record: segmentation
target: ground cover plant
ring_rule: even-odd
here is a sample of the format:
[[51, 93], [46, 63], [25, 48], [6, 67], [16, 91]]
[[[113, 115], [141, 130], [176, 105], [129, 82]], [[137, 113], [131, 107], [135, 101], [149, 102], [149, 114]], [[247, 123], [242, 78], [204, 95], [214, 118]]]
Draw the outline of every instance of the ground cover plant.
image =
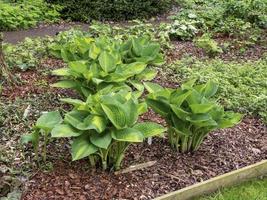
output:
[[27, 28], [36, 26], [38, 22], [55, 22], [59, 20], [60, 19], [60, 15], [58, 11], [61, 10], [59, 6], [50, 5], [46, 3], [42, 0], [35, 0], [23, 1], [25, 0], [17, 1], [4, 1], [0, 0], [0, 31], [6, 30], [25, 29]]

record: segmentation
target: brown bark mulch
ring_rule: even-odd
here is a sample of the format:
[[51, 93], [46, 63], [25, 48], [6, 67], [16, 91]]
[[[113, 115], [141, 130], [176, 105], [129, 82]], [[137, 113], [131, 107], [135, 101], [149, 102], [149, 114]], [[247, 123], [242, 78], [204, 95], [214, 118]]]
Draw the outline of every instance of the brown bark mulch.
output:
[[[23, 200], [29, 200], [62, 199], [71, 200], [76, 199], [80, 200], [111, 199], [131, 199], [135, 200], [150, 199], [193, 184], [257, 162], [267, 158], [267, 128], [259, 119], [245, 118], [237, 127], [216, 131], [208, 136], [197, 152], [184, 154], [174, 152], [169, 146], [166, 138], [161, 138], [153, 139], [153, 143], [150, 147], [147, 143], [132, 145], [128, 150], [126, 158], [123, 164], [123, 168], [133, 165], [150, 161], [157, 161], [155, 165], [141, 170], [115, 176], [114, 172], [103, 172], [99, 169], [95, 170], [87, 167], [88, 161], [84, 160], [71, 163], [69, 154], [64, 162], [58, 158], [54, 160], [54, 168], [52, 172], [38, 172], [31, 180], [27, 182], [24, 188]], [[155, 115], [146, 115], [143, 119], [155, 118]], [[66, 151], [66, 147], [62, 147], [63, 151]]]

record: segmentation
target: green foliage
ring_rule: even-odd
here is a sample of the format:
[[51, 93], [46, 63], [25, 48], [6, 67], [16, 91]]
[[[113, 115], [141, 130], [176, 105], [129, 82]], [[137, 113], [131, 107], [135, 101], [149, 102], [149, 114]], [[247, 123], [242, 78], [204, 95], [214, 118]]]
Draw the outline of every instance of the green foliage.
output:
[[138, 83], [129, 79], [142, 80], [150, 80], [154, 78], [157, 72], [151, 68], [147, 68], [147, 65], [155, 65], [160, 64], [164, 61], [160, 52], [160, 46], [156, 43], [150, 41], [147, 37], [133, 38], [126, 41], [115, 40], [105, 37], [95, 39], [88, 37], [80, 37], [71, 42], [61, 45], [55, 45], [51, 47], [53, 55], [63, 59], [64, 61], [68, 63], [68, 68], [57, 69], [53, 73], [54, 75], [63, 76], [64, 79], [53, 86], [57, 87], [66, 88], [71, 88], [77, 91], [82, 95], [86, 97], [90, 94], [93, 94], [102, 89], [108, 87], [109, 89], [122, 87], [127, 88], [129, 84], [142, 92], [142, 88], [139, 83]]
[[231, 127], [238, 123], [242, 116], [232, 112], [225, 112], [222, 106], [219, 105], [214, 101], [210, 99], [217, 91], [218, 86], [214, 83], [210, 81], [208, 83], [194, 86], [195, 79], [181, 85], [181, 88], [175, 89], [164, 89], [157, 85], [150, 83], [144, 84], [150, 93], [147, 99], [148, 105], [156, 112], [165, 118], [168, 125], [168, 134], [170, 143], [173, 148], [182, 152], [196, 151], [200, 146], [206, 136], [213, 130], [224, 128]]
[[54, 127], [62, 122], [62, 119], [60, 114], [58, 111], [54, 111], [52, 112], [48, 112], [43, 114], [37, 121], [35, 126], [33, 127], [34, 131], [30, 134], [22, 136], [21, 142], [24, 144], [30, 142], [32, 142], [34, 148], [35, 156], [36, 160], [38, 160], [39, 148], [40, 141], [40, 137], [43, 136], [44, 137], [43, 154], [42, 156], [44, 161], [46, 161], [46, 148], [47, 144], [49, 141], [50, 133]]
[[1, 0], [0, 3], [0, 30], [6, 30], [25, 29], [27, 28], [36, 26], [38, 22], [55, 22], [59, 20], [60, 16], [59, 12], [58, 11], [60, 10], [60, 6], [50, 5], [46, 3], [42, 0], [24, 0], [13, 2], [6, 2]]
[[42, 58], [47, 55], [48, 55], [49, 52], [47, 47], [53, 43], [53, 39], [48, 37], [46, 38], [39, 38], [33, 39], [29, 38], [25, 38], [25, 40], [15, 45], [5, 43], [3, 47], [5, 57], [8, 67], [13, 68], [18, 68], [22, 70], [26, 70], [30, 68], [36, 67], [39, 63], [41, 58]]
[[[203, 33], [208, 31], [212, 31], [216, 33], [221, 33], [229, 35], [241, 36], [242, 37], [249, 36], [251, 31], [255, 29], [267, 29], [267, 2], [264, 0], [231, 0], [221, 1], [217, 0], [197, 1], [187, 1], [179, 0], [178, 3], [184, 7], [176, 14], [170, 17], [171, 19], [175, 20], [173, 24], [177, 23], [177, 21], [192, 25], [196, 28], [199, 33]], [[187, 29], [188, 34], [192, 36], [192, 30]]]
[[47, 2], [57, 4], [64, 6], [61, 12], [63, 17], [70, 18], [75, 21], [84, 21], [86, 22], [93, 19], [98, 20], [112, 19], [113, 20], [126, 20], [140, 18], [149, 17], [161, 13], [165, 11], [169, 8], [171, 4], [171, 0], [118, 0], [114, 1], [108, 0], [86, 0], [88, 1], [80, 0], [67, 0], [63, 1], [59, 0], [47, 0]]
[[[121, 90], [117, 92], [102, 91], [94, 95], [89, 95], [85, 102], [77, 99], [63, 99], [61, 100], [74, 106], [73, 110], [65, 114], [63, 124], [60, 116], [57, 112], [49, 113], [54, 115], [47, 118], [47, 115], [38, 119], [35, 127], [45, 131], [46, 134], [50, 134], [55, 138], [73, 138], [72, 147], [72, 157], [73, 161], [88, 157], [89, 157], [91, 165], [101, 164], [103, 169], [112, 168], [119, 169], [125, 153], [130, 144], [141, 142], [146, 138], [160, 135], [166, 130], [161, 126], [151, 122], [147, 122], [137, 123], [138, 116], [146, 111], [146, 103], [139, 103], [135, 94], [126, 90]], [[35, 136], [27, 135], [23, 137], [24, 142], [32, 141], [35, 147]]]
[[240, 63], [232, 62], [225, 62], [221, 60], [200, 61], [189, 59], [185, 59], [174, 63], [169, 67], [173, 69], [178, 81], [182, 82], [189, 79], [197, 79], [199, 83], [203, 83], [209, 80], [212, 80], [220, 84], [216, 98], [228, 109], [235, 110], [239, 112], [252, 114], [261, 116], [267, 122], [267, 115], [266, 111], [267, 103], [267, 79], [266, 81], [267, 73], [267, 60], [265, 59], [254, 61], [249, 61]]
[[201, 48], [211, 57], [213, 57], [223, 52], [221, 48], [218, 45], [216, 41], [211, 38], [208, 34], [205, 34], [195, 40], [194, 41], [196, 45], [200, 48]]

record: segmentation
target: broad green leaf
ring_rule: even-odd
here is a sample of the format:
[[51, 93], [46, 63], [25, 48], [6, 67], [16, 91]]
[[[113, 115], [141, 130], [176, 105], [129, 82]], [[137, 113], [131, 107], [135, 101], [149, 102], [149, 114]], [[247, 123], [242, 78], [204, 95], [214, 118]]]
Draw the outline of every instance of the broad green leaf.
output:
[[110, 132], [107, 131], [102, 133], [98, 134], [100, 133], [95, 133], [90, 135], [90, 139], [91, 143], [100, 148], [107, 149], [111, 143], [112, 139]]
[[65, 115], [64, 122], [68, 123], [73, 126], [73, 127], [78, 128], [77, 126], [81, 123], [83, 123], [83, 121], [89, 114], [88, 112], [84, 111], [72, 110], [74, 111], [69, 112]]
[[160, 50], [160, 45], [158, 44], [150, 44], [152, 45], [145, 46], [142, 50], [141, 54], [143, 55], [141, 56], [153, 56], [158, 54]]
[[26, 144], [30, 142], [32, 142], [34, 146], [36, 144], [39, 139], [39, 138], [40, 135], [39, 130], [34, 130], [31, 134], [27, 134], [22, 136], [21, 138], [21, 142], [22, 144]]
[[149, 81], [155, 78], [157, 74], [157, 70], [148, 68], [145, 68], [140, 74], [136, 75], [136, 79], [139, 80]]
[[40, 118], [37, 120], [36, 125], [37, 128], [45, 130], [46, 132], [50, 132], [55, 126], [55, 125], [59, 124], [63, 121], [61, 116], [59, 112], [57, 111], [52, 111], [54, 112], [49, 112], [42, 114]]
[[135, 129], [139, 131], [143, 134], [145, 138], [150, 137], [156, 136], [157, 135], [161, 135], [165, 130], [166, 132], [166, 129], [160, 125], [156, 123], [150, 122], [146, 122], [142, 123], [139, 123], [132, 127]]
[[79, 106], [86, 106], [86, 103], [78, 99], [65, 98], [61, 98], [63, 99], [60, 99], [60, 101], [73, 105], [78, 107]]
[[129, 127], [131, 126], [137, 121], [138, 117], [138, 108], [137, 103], [136, 105], [132, 99], [128, 100], [124, 105], [123, 103], [123, 107], [125, 111], [125, 112], [127, 115], [127, 126]]
[[133, 88], [134, 86], [138, 91], [142, 91], [143, 92], [144, 91], [144, 87], [142, 83], [138, 81], [132, 80], [130, 81], [129, 81], [132, 86], [133, 84]]
[[124, 129], [118, 130], [114, 130], [112, 133], [112, 138], [118, 141], [131, 142], [142, 142], [144, 138], [143, 134], [139, 131], [135, 129], [131, 128], [126, 128]]
[[138, 115], [145, 114], [143, 113], [147, 112], [148, 109], [147, 106], [146, 102], [141, 102], [143, 103], [139, 103], [137, 107], [139, 108], [137, 108], [138, 112]]
[[187, 112], [181, 108], [176, 106], [177, 105], [170, 105], [172, 109], [172, 110], [179, 119], [183, 119], [183, 120], [191, 114]]
[[164, 117], [165, 117], [169, 114], [170, 110], [170, 106], [164, 102], [152, 99], [147, 99], [146, 101], [149, 106], [157, 113], [163, 116]]
[[84, 133], [84, 134], [74, 139], [72, 145], [72, 159], [73, 161], [81, 159], [86, 157], [97, 152], [98, 150], [98, 148], [90, 142], [90, 134]]
[[211, 116], [210, 116], [206, 114], [197, 114], [190, 117], [187, 117], [186, 119], [196, 126], [200, 128], [201, 127], [216, 127], [218, 125], [217, 122], [212, 119]]
[[101, 67], [105, 72], [110, 72], [114, 70], [115, 70], [116, 66], [116, 61], [114, 57], [109, 53], [105, 51], [103, 51], [100, 55], [98, 59]]
[[193, 104], [189, 105], [193, 113], [197, 114], [206, 113], [210, 111], [214, 106], [214, 103], [209, 103], [207, 104]]
[[218, 85], [215, 83], [211, 81], [209, 81], [206, 85], [204, 92], [204, 96], [207, 98], [211, 97], [216, 94], [216, 93], [218, 89]]
[[57, 137], [55, 138], [62, 137], [76, 137], [81, 135], [82, 133], [81, 131], [77, 130], [76, 130], [69, 125], [65, 124], [59, 124], [57, 125], [53, 128], [51, 133], [52, 137]]
[[90, 115], [84, 119], [82, 123], [78, 124], [77, 124], [76, 128], [80, 130], [88, 130], [93, 129], [97, 131], [99, 133], [103, 132], [105, 129], [107, 124], [107, 120], [103, 117], [96, 115]]
[[118, 73], [121, 73], [127, 76], [132, 76], [138, 74], [140, 74], [146, 67], [148, 65], [142, 62], [135, 62], [133, 63], [123, 65], [122, 71], [118, 71]]
[[182, 83], [181, 89], [182, 87], [182, 90], [188, 89], [188, 90], [192, 89], [192, 88], [196, 81], [196, 79], [193, 79], [189, 81], [183, 84]]
[[191, 93], [191, 91], [188, 91], [184, 93], [180, 93], [180, 91], [174, 91], [171, 95], [170, 99], [170, 103], [175, 105], [176, 107], [180, 107], [182, 104]]
[[144, 85], [148, 92], [150, 93], [154, 93], [159, 92], [163, 90], [164, 90], [164, 88], [158, 84], [150, 82], [144, 82]]
[[95, 58], [96, 60], [101, 51], [100, 47], [99, 49], [94, 43], [92, 44], [91, 45], [89, 52], [89, 57], [95, 60]]
[[101, 104], [102, 108], [109, 119], [112, 123], [117, 129], [121, 129], [125, 127], [127, 124], [127, 115], [122, 107], [117, 105], [109, 104]]
[[219, 128], [226, 128], [231, 127], [239, 123], [241, 120], [243, 116], [242, 114], [230, 112], [226, 112], [224, 117], [218, 122], [219, 126]]
[[68, 63], [70, 69], [80, 74], [84, 74], [87, 70], [88, 72], [87, 65], [87, 61], [73, 61]]

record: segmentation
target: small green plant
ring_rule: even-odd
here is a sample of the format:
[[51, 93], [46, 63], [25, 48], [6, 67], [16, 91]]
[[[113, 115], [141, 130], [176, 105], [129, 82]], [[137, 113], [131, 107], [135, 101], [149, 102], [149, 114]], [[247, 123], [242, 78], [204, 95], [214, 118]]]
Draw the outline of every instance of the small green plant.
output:
[[210, 99], [216, 92], [218, 88], [216, 84], [210, 81], [206, 84], [194, 86], [195, 79], [186, 83], [182, 84], [181, 88], [175, 89], [165, 89], [160, 86], [153, 83], [146, 83], [145, 86], [150, 93], [147, 98], [147, 104], [156, 112], [165, 118], [168, 125], [168, 135], [169, 141], [172, 147], [181, 152], [197, 151], [206, 136], [212, 131], [221, 128], [231, 127], [239, 122], [242, 115], [232, 112], [224, 111], [223, 107], [219, 105], [214, 101]]
[[59, 112], [57, 111], [51, 111], [53, 112], [48, 112], [41, 115], [41, 117], [37, 120], [36, 124], [33, 128], [33, 132], [31, 134], [25, 135], [22, 138], [22, 143], [25, 144], [29, 142], [32, 142], [34, 150], [35, 155], [35, 159], [38, 160], [39, 151], [40, 137], [43, 136], [43, 143], [42, 158], [45, 163], [46, 159], [46, 152], [47, 152], [46, 148], [50, 138], [50, 134], [52, 130], [54, 127], [62, 122], [62, 118]]
[[204, 34], [203, 36], [194, 40], [195, 44], [200, 48], [201, 48], [211, 57], [213, 57], [221, 53], [223, 53], [222, 48], [218, 46], [217, 42], [211, 38], [208, 34]]
[[128, 85], [134, 86], [138, 90], [142, 89], [141, 85], [132, 79], [141, 80], [150, 80], [154, 78], [156, 74], [156, 70], [147, 67], [147, 65], [155, 65], [160, 64], [164, 61], [160, 52], [160, 46], [156, 43], [150, 42], [147, 37], [141, 38], [133, 38], [123, 42], [118, 40], [118, 41], [105, 37], [95, 39], [87, 37], [76, 38], [76, 41], [62, 45], [57, 45], [52, 47], [52, 51], [55, 56], [63, 58], [68, 64], [68, 68], [64, 68], [53, 71], [53, 75], [63, 76], [64, 80], [54, 84], [54, 87], [71, 88], [77, 91], [86, 98], [89, 94], [93, 94], [102, 89], [111, 85], [115, 87], [129, 87]]
[[[103, 169], [112, 168], [119, 169], [127, 148], [133, 143], [143, 142], [144, 138], [162, 135], [161, 134], [166, 130], [163, 127], [155, 123], [147, 122], [137, 123], [138, 116], [146, 111], [146, 103], [139, 103], [135, 94], [130, 91], [122, 90], [118, 92], [109, 92], [107, 95], [106, 92], [102, 91], [94, 95], [89, 95], [85, 102], [77, 99], [63, 99], [61, 100], [74, 106], [73, 110], [65, 114], [63, 123], [57, 123], [62, 121], [50, 119], [46, 121], [42, 121], [43, 123], [41, 127], [38, 119], [36, 127], [44, 129], [46, 133], [51, 132], [52, 137], [57, 138], [73, 138], [71, 150], [73, 161], [88, 157], [92, 166], [101, 165]], [[26, 139], [33, 137], [31, 136], [26, 136]]]

